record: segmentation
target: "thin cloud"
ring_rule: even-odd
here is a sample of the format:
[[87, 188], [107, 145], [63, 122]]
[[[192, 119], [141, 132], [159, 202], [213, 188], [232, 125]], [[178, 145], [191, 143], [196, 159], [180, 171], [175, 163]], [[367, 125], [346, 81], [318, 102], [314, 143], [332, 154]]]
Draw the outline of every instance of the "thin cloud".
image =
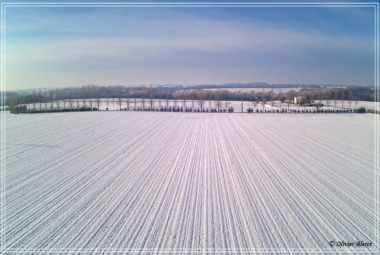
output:
[[[202, 83], [247, 82], [260, 80], [274, 83], [295, 82], [316, 83], [320, 82], [353, 83], [366, 85], [374, 81], [371, 77], [373, 70], [373, 36], [356, 37], [353, 33], [334, 35], [311, 29], [303, 30], [289, 26], [279, 28], [268, 22], [248, 22], [244, 20], [224, 20], [208, 17], [187, 14], [181, 15], [171, 10], [166, 15], [146, 19], [146, 13], [141, 17], [141, 13], [131, 15], [122, 20], [119, 13], [109, 20], [99, 18], [99, 11], [85, 15], [77, 13], [69, 21], [66, 29], [59, 30], [63, 23], [62, 17], [56, 17], [51, 20], [51, 26], [43, 26], [44, 17], [35, 17], [35, 22], [29, 29], [48, 33], [41, 38], [25, 34], [25, 40], [20, 40], [25, 30], [16, 30], [23, 20], [16, 21], [7, 28], [13, 30], [7, 40], [7, 81], [10, 86], [27, 85], [33, 75], [27, 73], [40, 73], [35, 82], [49, 83], [51, 74], [67, 86], [77, 78], [81, 82], [84, 76], [98, 78], [99, 82], [91, 80], [83, 83], [114, 84]], [[79, 25], [75, 25], [80, 16], [83, 22]], [[19, 74], [30, 78], [23, 81]], [[361, 74], [354, 77], [353, 73]]]

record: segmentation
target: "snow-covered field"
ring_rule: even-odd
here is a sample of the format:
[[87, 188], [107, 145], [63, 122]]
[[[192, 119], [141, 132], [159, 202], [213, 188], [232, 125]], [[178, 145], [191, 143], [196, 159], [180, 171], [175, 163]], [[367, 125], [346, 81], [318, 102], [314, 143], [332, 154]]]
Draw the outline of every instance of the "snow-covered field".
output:
[[[5, 203], [3, 233], [5, 239], [2, 254], [118, 254], [228, 254], [267, 253], [336, 254], [348, 253], [361, 254], [374, 254], [379, 251], [379, 216], [376, 212], [376, 192], [378, 173], [374, 171], [379, 158], [375, 150], [375, 123], [380, 116], [368, 114], [253, 114], [104, 111], [92, 112], [81, 112], [5, 115], [6, 140], [2, 142], [5, 149], [4, 191]], [[339, 246], [339, 242], [355, 243], [355, 246]], [[358, 241], [373, 245], [356, 247]]]

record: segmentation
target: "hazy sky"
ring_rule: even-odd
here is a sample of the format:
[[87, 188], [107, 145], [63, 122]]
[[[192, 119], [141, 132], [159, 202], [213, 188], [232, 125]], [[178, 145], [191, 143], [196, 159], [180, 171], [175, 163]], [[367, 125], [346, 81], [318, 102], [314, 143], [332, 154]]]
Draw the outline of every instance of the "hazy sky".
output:
[[88, 84], [109, 85], [193, 84], [241, 82], [296, 83], [315, 83], [374, 85], [374, 8], [368, 7], [154, 7], [52, 7], [6, 7], [6, 90], [49, 87], [63, 87], [80, 86]]

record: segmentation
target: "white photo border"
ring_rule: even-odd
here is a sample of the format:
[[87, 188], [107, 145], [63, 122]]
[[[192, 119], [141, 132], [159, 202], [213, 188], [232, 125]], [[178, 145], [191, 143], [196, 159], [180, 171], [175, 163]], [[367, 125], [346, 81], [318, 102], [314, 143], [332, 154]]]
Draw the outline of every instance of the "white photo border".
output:
[[[1, 4], [1, 44], [0, 53], [1, 57], [0, 64], [0, 106], [5, 108], [6, 82], [6, 8], [29, 7], [126, 7], [235, 7], [240, 7], [244, 8], [253, 7], [316, 7], [374, 7], [374, 80], [375, 102], [379, 102], [380, 98], [379, 77], [379, 2], [317, 2], [313, 3], [305, 2], [271, 2], [267, 3], [261, 2], [206, 2], [202, 3], [196, 2], [163, 2], [145, 3], [131, 2], [113, 3], [91, 2], [82, 3], [60, 2], [61, 3], [50, 2], [10, 3], [5, 2]], [[116, 249], [112, 248], [74, 249], [56, 249], [52, 248], [44, 249], [25, 249], [21, 248], [7, 249], [5, 242], [6, 238], [6, 232], [5, 209], [6, 205], [5, 190], [6, 177], [5, 162], [5, 145], [6, 131], [5, 133], [6, 121], [4, 111], [0, 111], [0, 215], [0, 253], [63, 253], [102, 253], [106, 252], [121, 253], [131, 253], [135, 252], [140, 253], [189, 253], [193, 252], [200, 253], [218, 252], [239, 253], [247, 253], [252, 252], [256, 253], [293, 252], [306, 252], [310, 253], [331, 252], [331, 249], [318, 248], [305, 250], [301, 249], [203, 249], [160, 249], [156, 248], [142, 249]], [[374, 136], [375, 142], [375, 146], [374, 150], [375, 156], [374, 174], [375, 188], [375, 239], [378, 243], [373, 248], [364, 252], [380, 252], [380, 224], [379, 220], [380, 214], [380, 173], [379, 169], [380, 163], [380, 146], [379, 142], [380, 134], [380, 119], [375, 114], [374, 118], [375, 132]], [[375, 109], [378, 113], [380, 109], [379, 104], [375, 104]], [[350, 252], [359, 254], [364, 251], [354, 251], [350, 250]], [[338, 251], [334, 250], [335, 253], [345, 253], [348, 251]]]

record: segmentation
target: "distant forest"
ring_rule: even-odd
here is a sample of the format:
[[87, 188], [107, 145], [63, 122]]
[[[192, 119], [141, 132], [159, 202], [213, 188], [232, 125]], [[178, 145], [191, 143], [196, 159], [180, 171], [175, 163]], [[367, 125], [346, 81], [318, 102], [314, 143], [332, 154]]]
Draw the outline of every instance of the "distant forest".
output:
[[[144, 100], [160, 99], [165, 100], [209, 100], [222, 101], [226, 100], [231, 101], [258, 101], [262, 102], [275, 101], [280, 101], [284, 102], [287, 100], [291, 101], [298, 96], [302, 99], [297, 103], [302, 104], [311, 103], [315, 101], [330, 100], [374, 101], [375, 97], [375, 90], [369, 87], [351, 86], [344, 87], [338, 86], [304, 85], [300, 84], [293, 85], [296, 90], [291, 90], [285, 93], [279, 92], [268, 91], [267, 88], [290, 88], [289, 84], [280, 84], [270, 85], [266, 83], [257, 83], [239, 84], [236, 83], [232, 84], [217, 85], [175, 86], [143, 86], [137, 87], [115, 86], [105, 86], [89, 85], [77, 87], [47, 90], [43, 91], [39, 90], [33, 90], [29, 93], [25, 93], [7, 92], [5, 104], [10, 110], [19, 105], [45, 103], [63, 100], [68, 101], [91, 99], [99, 100], [103, 98], [117, 98], [120, 102], [126, 98]], [[227, 88], [252, 88], [250, 92], [245, 91], [235, 92], [228, 91]], [[261, 90], [265, 87], [267, 91]]]

